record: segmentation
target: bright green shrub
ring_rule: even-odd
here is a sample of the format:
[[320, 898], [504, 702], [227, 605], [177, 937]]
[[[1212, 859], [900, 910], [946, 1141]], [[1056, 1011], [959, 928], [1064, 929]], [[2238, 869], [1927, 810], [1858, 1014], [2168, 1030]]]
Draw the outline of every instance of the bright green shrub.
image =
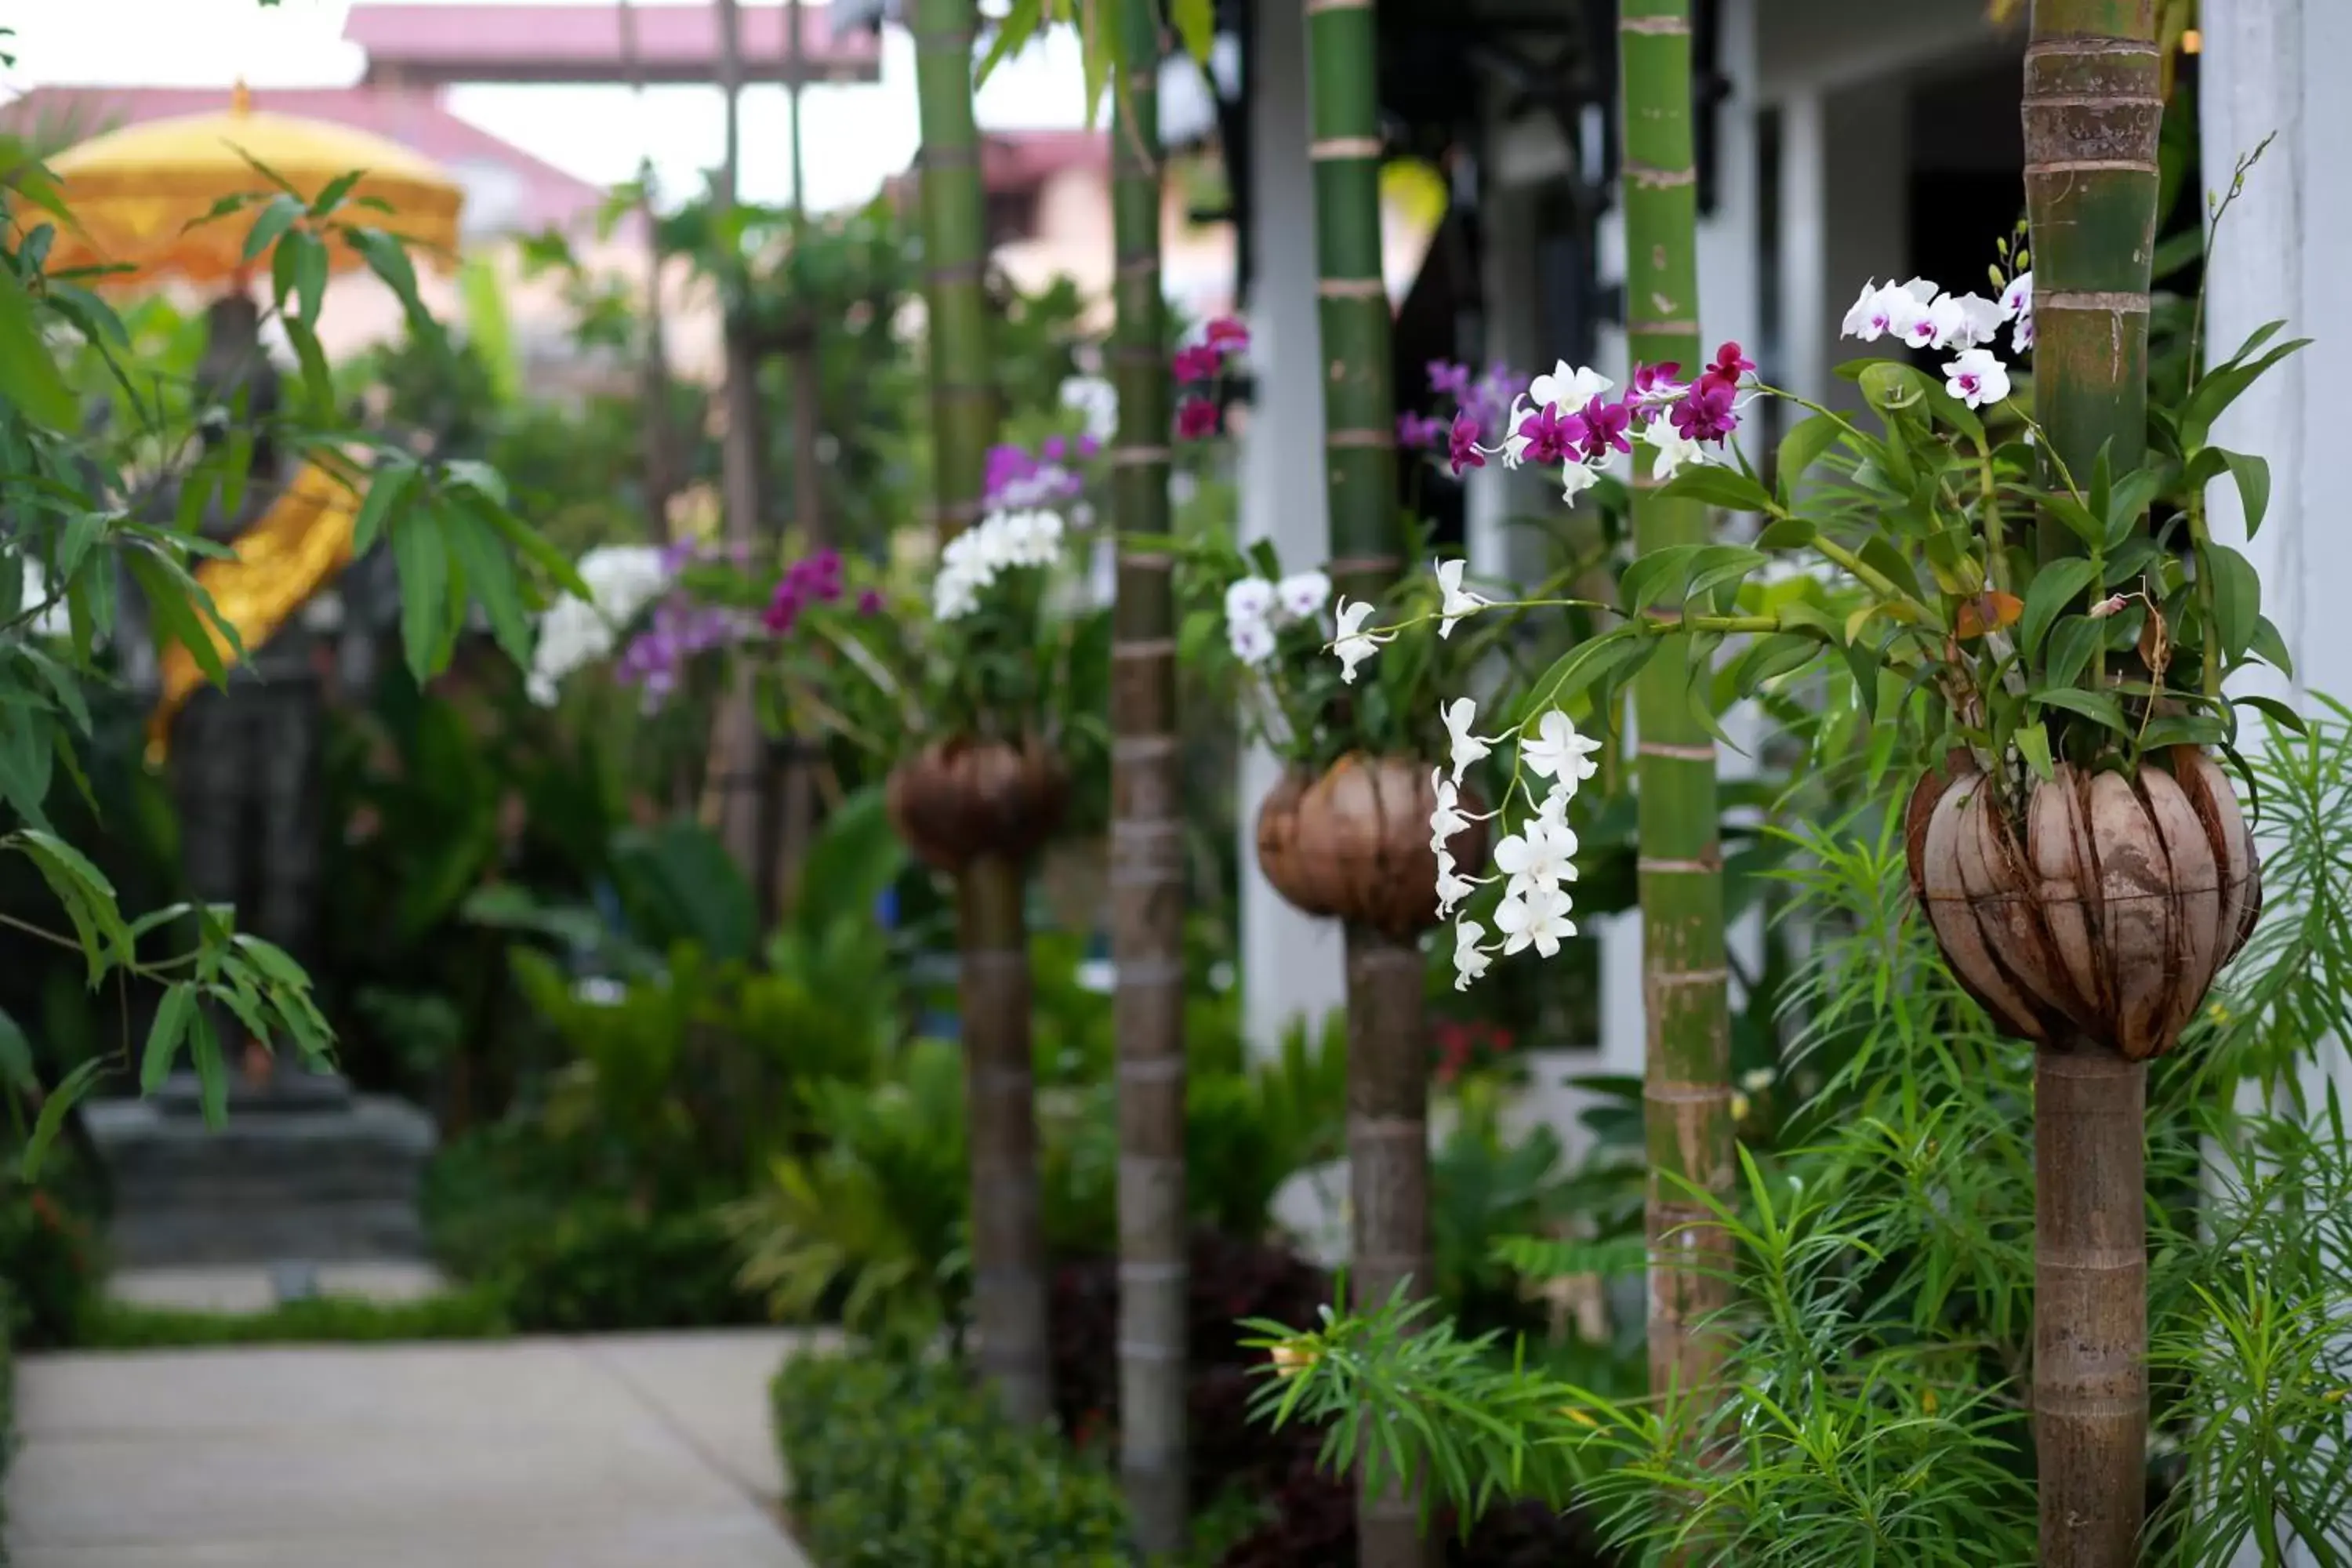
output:
[[956, 1363], [910, 1363], [866, 1352], [835, 1356], [809, 1355], [790, 1360], [773, 1384], [775, 1420], [788, 1475], [790, 1500], [803, 1542], [818, 1568], [1128, 1568], [1127, 1525], [1118, 1483], [1100, 1464], [1074, 1451], [1053, 1431], [1012, 1425]]

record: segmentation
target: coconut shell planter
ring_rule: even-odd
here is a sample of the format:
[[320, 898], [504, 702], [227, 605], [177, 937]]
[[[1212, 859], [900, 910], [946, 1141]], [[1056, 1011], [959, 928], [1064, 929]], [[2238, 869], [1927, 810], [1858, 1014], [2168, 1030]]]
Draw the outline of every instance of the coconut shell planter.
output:
[[886, 785], [886, 808], [897, 832], [917, 858], [937, 870], [958, 873], [984, 853], [1023, 862], [1041, 848], [1059, 825], [1067, 796], [1068, 774], [1061, 757], [1040, 736], [1027, 735], [1016, 742], [958, 737], [932, 742], [894, 766]]
[[[1398, 940], [1411, 940], [1439, 923], [1436, 889], [1437, 862], [1429, 830], [1437, 798], [1431, 766], [1418, 759], [1344, 755], [1318, 778], [1295, 771], [1286, 773], [1262, 803], [1255, 829], [1258, 861], [1269, 882], [1295, 907], [1308, 914], [1339, 918]], [[1457, 863], [1467, 871], [1482, 865], [1486, 848], [1485, 825], [1473, 822], [1448, 842]], [[1461, 796], [1465, 813], [1484, 810], [1466, 789]]]
[[2059, 766], [2028, 795], [2021, 826], [2001, 811], [1979, 766], [1963, 753], [1920, 782], [1906, 808], [1906, 851], [1911, 881], [1954, 973], [2003, 1028], [2037, 1044], [2095, 1043], [2138, 1061], [2169, 1050], [2203, 1002], [2216, 975], [2251, 935], [2261, 904], [2259, 868], [2252, 837], [2229, 779], [2211, 760], [2192, 747], [2174, 747], [2131, 776]]

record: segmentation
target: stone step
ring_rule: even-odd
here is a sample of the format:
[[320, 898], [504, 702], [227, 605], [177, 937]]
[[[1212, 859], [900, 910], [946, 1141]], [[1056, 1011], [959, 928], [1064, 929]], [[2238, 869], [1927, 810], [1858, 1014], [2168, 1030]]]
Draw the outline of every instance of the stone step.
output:
[[110, 1241], [118, 1263], [131, 1268], [204, 1264], [265, 1264], [280, 1259], [347, 1260], [421, 1256], [424, 1246], [415, 1197], [436, 1137], [432, 1121], [422, 1110], [388, 1097], [310, 1095], [299, 1109], [232, 1110], [226, 1124], [215, 1131], [167, 1099], [104, 1100], [85, 1107], [85, 1124], [111, 1180], [115, 1200]]
[[325, 1262], [419, 1258], [424, 1256], [424, 1237], [414, 1203], [394, 1200], [375, 1202], [286, 1203], [242, 1209], [212, 1205], [132, 1206], [120, 1204], [109, 1233], [110, 1248], [125, 1268], [142, 1268], [240, 1264], [291, 1259]]

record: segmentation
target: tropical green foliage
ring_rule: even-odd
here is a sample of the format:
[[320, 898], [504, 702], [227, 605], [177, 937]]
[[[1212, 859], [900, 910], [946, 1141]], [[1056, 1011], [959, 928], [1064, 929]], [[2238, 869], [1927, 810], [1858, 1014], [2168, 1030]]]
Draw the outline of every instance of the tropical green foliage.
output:
[[[309, 200], [269, 174], [275, 191], [218, 202], [206, 221], [247, 221], [246, 257], [270, 277], [268, 315], [294, 347], [301, 373], [266, 422], [243, 400], [226, 412], [206, 407], [203, 379], [141, 360], [121, 314], [91, 289], [92, 275], [51, 275], [45, 260], [70, 210], [48, 171], [12, 142], [4, 205], [13, 220], [0, 257], [0, 468], [16, 476], [0, 546], [0, 688], [16, 716], [0, 750], [0, 798], [12, 822], [0, 845], [37, 867], [71, 934], [33, 926], [80, 954], [90, 988], [111, 977], [161, 990], [134, 1071], [151, 1091], [184, 1058], [197, 1071], [209, 1119], [225, 1115], [228, 1073], [215, 1006], [258, 1038], [290, 1041], [307, 1058], [324, 1058], [333, 1037], [302, 970], [279, 947], [236, 928], [233, 910], [184, 904], [125, 912], [111, 880], [50, 821], [51, 785], [60, 774], [89, 794], [79, 753], [93, 733], [89, 688], [110, 678], [118, 639], [137, 634], [184, 648], [208, 679], [221, 681], [238, 641], [192, 573], [200, 561], [226, 552], [201, 531], [209, 507], [237, 510], [257, 442], [320, 465], [362, 490], [355, 548], [389, 548], [403, 587], [402, 640], [410, 668], [421, 677], [447, 665], [460, 626], [478, 611], [510, 656], [528, 654], [527, 608], [541, 582], [574, 583], [570, 565], [509, 510], [502, 479], [480, 463], [422, 461], [396, 445], [350, 432], [316, 335], [331, 241], [351, 247], [398, 296], [417, 331], [430, 331], [406, 253], [347, 197], [357, 174], [335, 181]], [[29, 1174], [74, 1103], [109, 1069], [133, 1071], [129, 1047], [85, 1059], [44, 1092], [25, 1053], [4, 1064], [11, 1100], [41, 1104], [24, 1151]], [[67, 361], [103, 367], [112, 417], [91, 421], [68, 374]], [[225, 438], [193, 440], [199, 427], [226, 414]]]
[[[1954, 981], [1908, 904], [1897, 826], [1874, 813], [1797, 829], [1796, 910], [1820, 935], [1788, 997], [1797, 1070], [1817, 1087], [1769, 1151], [1743, 1150], [1744, 1189], [1719, 1215], [1739, 1243], [1727, 1397], [1709, 1463], [1679, 1456], [1667, 1440], [1673, 1412], [1612, 1397], [1508, 1354], [1506, 1344], [1392, 1310], [1305, 1330], [1261, 1325], [1296, 1376], [1268, 1378], [1258, 1396], [1265, 1415], [1330, 1422], [1326, 1459], [1425, 1467], [1445, 1495], [1470, 1505], [1521, 1491], [1583, 1499], [1639, 1560], [1813, 1563], [1862, 1556], [1923, 1563], [2029, 1561], [2037, 1519], [2027, 1388], [2032, 1321], [2031, 1050], [2000, 1037]], [[2271, 900], [2263, 938], [2231, 968], [2212, 1007], [2149, 1083], [2150, 1334], [2156, 1396], [2151, 1562], [2219, 1565], [2251, 1538], [2273, 1563], [2292, 1544], [2332, 1562], [2344, 1552], [2346, 1335], [2352, 1307], [2341, 1194], [2352, 1174], [2336, 1098], [2306, 1099], [2292, 1068], [2347, 1020], [2338, 910], [2352, 858], [2352, 715], [2331, 704], [2303, 736], [2278, 727], [2249, 758], [2264, 800]], [[1594, 1262], [1511, 1242], [1504, 1250], [1526, 1265]]]
[[956, 1363], [917, 1362], [854, 1352], [794, 1357], [773, 1384], [773, 1409], [790, 1488], [788, 1501], [812, 1555], [834, 1568], [1124, 1568], [1133, 1560], [1126, 1548], [1126, 1512], [1116, 1483], [1098, 1461], [1070, 1450], [1054, 1432], [1009, 1421]]

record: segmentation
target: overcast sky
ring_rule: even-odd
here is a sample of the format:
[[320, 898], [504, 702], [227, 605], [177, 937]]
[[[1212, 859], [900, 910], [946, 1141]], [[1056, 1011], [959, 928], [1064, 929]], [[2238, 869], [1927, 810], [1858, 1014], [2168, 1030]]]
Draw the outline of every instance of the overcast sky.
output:
[[[349, 0], [287, 0], [270, 8], [255, 0], [40, 0], [10, 9], [16, 66], [0, 76], [10, 92], [44, 83], [229, 87], [239, 76], [256, 87], [351, 86], [362, 72], [362, 54], [341, 38]], [[630, 178], [648, 153], [665, 189], [682, 192], [699, 188], [699, 171], [719, 163], [723, 137], [717, 91], [688, 87], [649, 89], [641, 100], [625, 88], [476, 87], [452, 89], [448, 101], [455, 111], [568, 173], [603, 185]], [[809, 203], [824, 208], [862, 200], [910, 161], [919, 144], [912, 42], [901, 28], [884, 31], [880, 84], [812, 87], [803, 100]], [[999, 68], [979, 95], [980, 121], [992, 130], [1083, 124], [1082, 81], [1075, 40], [1061, 33]], [[783, 90], [769, 87], [744, 91], [742, 194], [747, 200], [781, 203], [789, 192], [789, 133]], [[520, 4], [562, 4], [568, 0], [509, 0]], [[647, 9], [671, 0], [635, 0]]]

